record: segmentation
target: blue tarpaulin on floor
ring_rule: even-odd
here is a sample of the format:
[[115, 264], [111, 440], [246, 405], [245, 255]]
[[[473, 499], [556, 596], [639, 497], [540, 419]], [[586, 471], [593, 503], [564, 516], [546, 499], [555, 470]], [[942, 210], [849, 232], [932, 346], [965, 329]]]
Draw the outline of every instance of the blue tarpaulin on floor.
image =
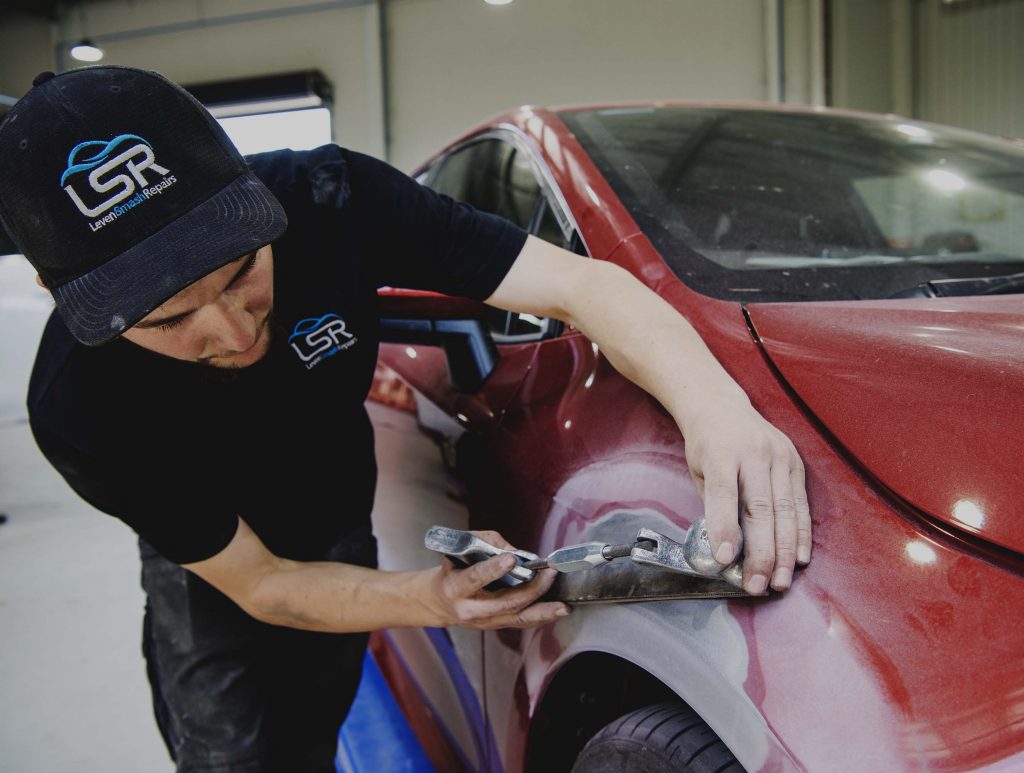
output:
[[340, 773], [435, 773], [433, 768], [395, 700], [383, 676], [369, 652], [365, 655], [362, 679], [348, 716], [339, 731], [336, 767]]

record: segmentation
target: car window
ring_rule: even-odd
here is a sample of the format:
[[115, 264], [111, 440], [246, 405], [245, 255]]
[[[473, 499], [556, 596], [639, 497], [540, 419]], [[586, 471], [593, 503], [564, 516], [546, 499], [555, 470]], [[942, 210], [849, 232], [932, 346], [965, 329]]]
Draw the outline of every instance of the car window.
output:
[[[529, 157], [509, 142], [495, 138], [472, 142], [455, 151], [443, 160], [438, 171], [428, 183], [431, 188], [487, 212], [500, 215], [536, 235], [562, 247], [566, 247], [566, 240], [548, 201], [544, 196]], [[485, 319], [497, 343], [536, 339], [553, 329], [554, 320], [488, 307]]]
[[889, 176], [864, 178], [854, 181], [853, 185], [881, 230], [886, 244], [921, 254], [946, 254], [981, 251], [1012, 254], [1019, 249], [1024, 221], [1024, 193], [998, 189], [976, 178], [969, 187], [955, 172], [942, 173], [932, 172], [932, 177], [905, 177]]
[[718, 298], [748, 302], [885, 298], [899, 296], [938, 280], [960, 280], [965, 292], [993, 277], [1014, 277], [1024, 270], [1024, 148], [996, 137], [888, 116], [873, 117], [821, 111], [657, 107], [559, 112], [635, 220], [677, 275], [693, 289]]
[[562, 248], [569, 248], [569, 241], [566, 237], [550, 203], [544, 199], [534, 232], [537, 237]]
[[533, 173], [528, 159], [511, 144], [496, 138], [475, 142], [454, 152], [446, 159], [431, 185], [433, 189], [487, 212], [500, 215], [525, 229], [529, 228], [540, 197], [540, 187]]

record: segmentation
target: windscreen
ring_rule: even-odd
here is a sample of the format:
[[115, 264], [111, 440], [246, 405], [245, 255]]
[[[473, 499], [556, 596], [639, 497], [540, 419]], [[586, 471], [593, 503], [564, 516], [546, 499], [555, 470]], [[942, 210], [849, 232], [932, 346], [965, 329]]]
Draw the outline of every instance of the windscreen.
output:
[[930, 280], [1002, 276], [1024, 272], [1024, 146], [985, 135], [897, 118], [865, 118], [815, 112], [663, 107], [559, 112], [640, 227], [678, 276], [695, 290], [723, 299], [757, 302], [774, 301], [887, 298]]

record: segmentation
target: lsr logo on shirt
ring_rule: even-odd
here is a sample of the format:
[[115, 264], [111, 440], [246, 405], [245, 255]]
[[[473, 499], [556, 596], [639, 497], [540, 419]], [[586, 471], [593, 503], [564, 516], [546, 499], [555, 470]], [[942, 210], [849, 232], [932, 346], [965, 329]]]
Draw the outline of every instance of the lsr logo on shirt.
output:
[[298, 322], [287, 340], [307, 369], [311, 369], [327, 358], [354, 345], [358, 339], [346, 330], [346, 322], [335, 313], [329, 313], [321, 317], [304, 319]]
[[[96, 219], [88, 223], [93, 233], [113, 222], [131, 209], [158, 195], [177, 181], [168, 169], [157, 163], [150, 143], [142, 137], [132, 134], [120, 134], [108, 142], [96, 140], [79, 143], [69, 153], [66, 168], [61, 177], [60, 184], [83, 216]], [[161, 176], [160, 180], [148, 180], [143, 173], [148, 170]], [[80, 181], [68, 182], [86, 172], [87, 190]], [[96, 194], [104, 195], [98, 200]]]

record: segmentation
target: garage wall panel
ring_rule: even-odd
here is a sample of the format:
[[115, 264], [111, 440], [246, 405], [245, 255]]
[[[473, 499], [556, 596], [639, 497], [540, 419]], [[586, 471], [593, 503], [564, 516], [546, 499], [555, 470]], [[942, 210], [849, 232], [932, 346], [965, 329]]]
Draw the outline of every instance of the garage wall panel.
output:
[[[452, 136], [493, 114], [521, 104], [559, 104], [640, 99], [764, 100], [771, 92], [766, 72], [769, 15], [765, 0], [517, 0], [506, 6], [489, 6], [481, 0], [388, 0], [391, 163], [408, 171]], [[108, 62], [153, 68], [180, 82], [198, 82], [312, 68], [321, 69], [335, 86], [335, 141], [376, 156], [384, 156], [383, 96], [377, 4], [355, 0], [347, 8], [309, 0], [208, 0], [170, 3], [159, 0], [91, 0], [64, 10], [59, 27], [59, 40], [115, 35], [115, 40], [101, 41]], [[201, 22], [233, 15], [285, 11], [293, 14], [205, 28]], [[794, 74], [806, 69], [805, 58], [792, 61]], [[187, 30], [164, 30], [164, 25], [189, 25]], [[788, 6], [805, 7], [803, 0], [786, 0]]]
[[829, 105], [879, 112], [891, 112], [894, 108], [892, 83], [893, 57], [893, 42], [890, 35], [892, 5], [890, 0], [830, 0], [831, 97]]
[[[383, 154], [380, 74], [376, 8], [371, 3], [238, 23], [113, 40], [101, 43], [106, 55], [103, 62], [151, 68], [178, 82], [194, 83], [308, 69], [321, 69], [332, 83], [335, 91], [334, 129], [336, 142], [378, 156]], [[262, 0], [206, 0], [202, 3], [169, 3], [156, 0], [106, 0], [88, 3], [81, 13], [69, 13], [62, 19], [59, 38], [67, 40], [85, 34], [96, 36], [242, 14], [309, 6], [300, 0]]]
[[1020, 44], [1024, 30], [1024, 0], [965, 0], [952, 4], [934, 0], [920, 0], [915, 6], [918, 47], [916, 76], [917, 114], [920, 118], [1008, 136], [1024, 137], [1024, 47]]
[[0, 10], [0, 95], [15, 98], [21, 97], [31, 86], [32, 79], [40, 72], [53, 68], [54, 25], [45, 19], [21, 13]]
[[397, 0], [389, 4], [393, 125], [392, 162], [406, 169], [433, 152], [445, 138], [462, 131], [483, 118], [518, 104], [560, 104], [637, 99], [766, 99], [764, 10], [762, 0], [518, 0], [506, 6], [492, 7], [479, 0]]

